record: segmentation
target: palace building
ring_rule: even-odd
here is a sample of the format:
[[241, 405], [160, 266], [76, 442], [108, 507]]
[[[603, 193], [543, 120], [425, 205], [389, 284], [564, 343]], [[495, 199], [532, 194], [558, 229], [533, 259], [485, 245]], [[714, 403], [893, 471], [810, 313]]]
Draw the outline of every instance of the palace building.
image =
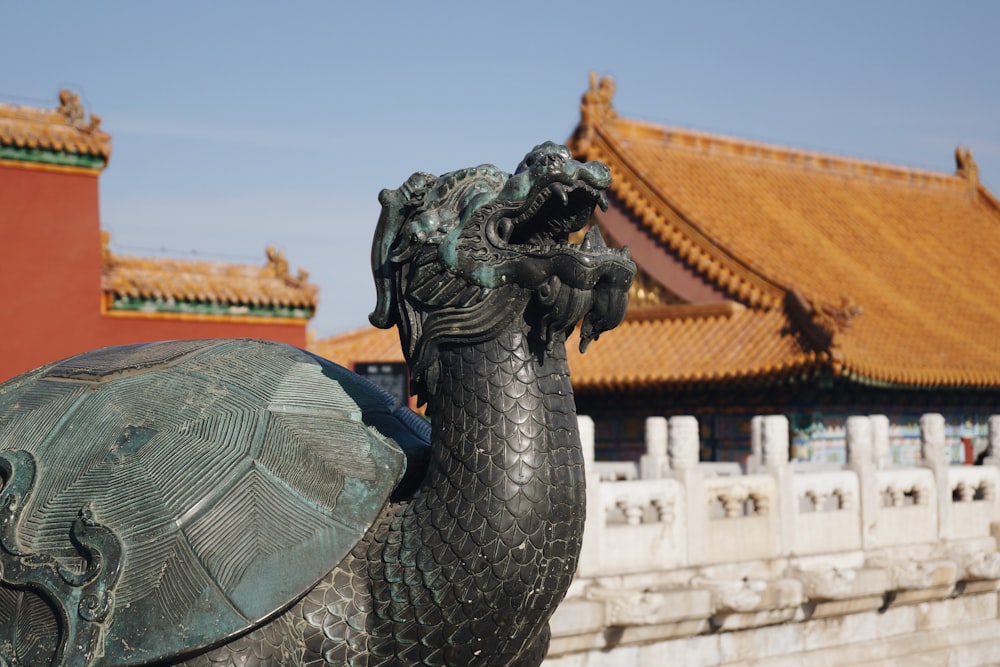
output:
[[[845, 418], [849, 414], [885, 414], [890, 416], [892, 455], [899, 462], [912, 462], [919, 453], [919, 415], [931, 411], [945, 415], [952, 460], [968, 460], [985, 445], [987, 419], [1000, 398], [1000, 362], [994, 333], [1000, 329], [1000, 202], [981, 184], [970, 149], [958, 148], [955, 173], [943, 173], [778, 146], [623, 118], [613, 108], [614, 81], [594, 77], [582, 100], [580, 122], [568, 143], [577, 159], [604, 161], [612, 169], [611, 207], [593, 218], [611, 245], [628, 245], [639, 269], [625, 322], [582, 355], [571, 352], [570, 364], [580, 413], [595, 417], [599, 459], [636, 459], [643, 451], [643, 427], [646, 416], [689, 414], [699, 417], [703, 460], [742, 460], [749, 451], [751, 415], [777, 413], [789, 416], [794, 457], [804, 461], [842, 463]], [[341, 363], [402, 360], [395, 332], [354, 331], [318, 342], [317, 351]]]
[[108, 235], [100, 227], [98, 182], [111, 157], [111, 136], [101, 129], [101, 118], [85, 112], [76, 94], [63, 90], [56, 110], [0, 104], [0, 231], [4, 257], [0, 265], [0, 306], [4, 309], [0, 335], [5, 350], [0, 357], [0, 381], [36, 366], [96, 347], [165, 339], [219, 337], [254, 337], [306, 346], [306, 327], [318, 303], [318, 290], [301, 270], [293, 276], [282, 253], [270, 247], [260, 265], [128, 256], [110, 252]]

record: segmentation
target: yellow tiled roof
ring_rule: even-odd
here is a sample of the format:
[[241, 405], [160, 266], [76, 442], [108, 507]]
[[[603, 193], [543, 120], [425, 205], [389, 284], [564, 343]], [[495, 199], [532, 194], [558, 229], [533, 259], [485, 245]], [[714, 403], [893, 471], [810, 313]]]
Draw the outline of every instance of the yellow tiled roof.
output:
[[780, 309], [748, 309], [733, 302], [695, 306], [668, 306], [648, 311], [634, 310], [616, 329], [605, 333], [585, 353], [580, 355], [575, 337], [568, 342], [567, 347], [574, 388], [619, 391], [632, 388], [671, 385], [687, 385], [767, 379], [792, 373], [811, 372], [826, 360], [825, 353], [813, 349], [790, 330], [788, 320]]
[[[785, 343], [776, 322], [783, 317], [811, 337], [813, 352], [834, 371], [872, 382], [904, 385], [984, 387], [1000, 385], [1000, 356], [996, 352], [996, 331], [1000, 330], [1000, 204], [979, 182], [970, 151], [957, 150], [958, 173], [946, 174], [781, 147], [623, 119], [612, 109], [613, 82], [595, 79], [584, 97], [581, 122], [570, 144], [578, 159], [602, 160], [612, 168], [612, 193], [664, 249], [751, 310], [699, 333], [705, 320], [665, 320], [640, 326], [625, 323], [619, 336], [638, 336], [632, 329], [647, 328], [643, 345], [630, 345], [610, 363], [592, 361], [594, 383], [630, 383], [612, 378], [629, 375], [632, 385], [649, 384], [648, 376], [679, 383], [689, 374], [723, 378], [733, 369], [725, 356], [730, 350], [711, 345], [688, 348], [685, 343], [742, 327], [763, 337], [758, 344], [777, 351]], [[800, 362], [790, 348], [754, 371], [753, 355], [746, 356], [745, 372], [765, 374]], [[646, 358], [652, 340], [662, 340], [661, 356]], [[771, 321], [770, 334], [756, 327]]]
[[356, 362], [403, 362], [404, 357], [396, 328], [382, 329], [368, 326], [319, 340], [309, 346], [311, 352], [349, 368]]
[[0, 146], [99, 157], [106, 163], [111, 154], [111, 136], [100, 129], [101, 117], [91, 114], [88, 120], [77, 95], [64, 89], [60, 94], [60, 106], [53, 110], [0, 103]]
[[105, 232], [104, 241], [102, 289], [117, 299], [157, 302], [211, 303], [226, 306], [250, 306], [262, 308], [292, 308], [314, 310], [318, 301], [318, 287], [308, 282], [308, 274], [300, 270], [297, 276], [290, 275], [283, 253], [268, 247], [268, 261], [262, 265], [242, 264], [217, 261], [138, 257], [111, 253], [107, 247], [108, 237]]
[[[720, 304], [662, 307], [645, 311], [634, 310], [617, 329], [605, 333], [582, 354], [578, 350], [578, 340], [574, 335], [566, 345], [574, 388], [617, 391], [635, 387], [659, 384], [693, 384], [721, 381], [736, 381], [775, 376], [791, 372], [806, 372], [818, 367], [825, 359], [823, 353], [808, 349], [789, 328], [788, 320], [780, 310], [751, 310], [733, 302]], [[378, 361], [395, 362], [404, 360], [397, 331], [365, 327], [319, 340], [310, 346], [311, 351], [347, 367], [358, 361]], [[717, 363], [707, 368], [702, 361], [707, 356], [715, 357]]]

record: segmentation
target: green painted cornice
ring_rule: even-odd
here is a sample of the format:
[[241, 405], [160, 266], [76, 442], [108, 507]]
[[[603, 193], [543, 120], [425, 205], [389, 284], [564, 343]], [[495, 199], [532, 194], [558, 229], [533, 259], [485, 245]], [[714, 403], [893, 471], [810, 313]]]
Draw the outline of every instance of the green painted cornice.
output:
[[91, 169], [103, 169], [106, 165], [106, 160], [100, 156], [49, 150], [0, 145], [0, 159], [5, 159], [43, 164]]
[[277, 306], [263, 306], [222, 304], [207, 302], [198, 302], [120, 297], [115, 297], [111, 302], [110, 310], [152, 313], [168, 313], [232, 317], [281, 318], [308, 320], [313, 316], [313, 309], [309, 308]]

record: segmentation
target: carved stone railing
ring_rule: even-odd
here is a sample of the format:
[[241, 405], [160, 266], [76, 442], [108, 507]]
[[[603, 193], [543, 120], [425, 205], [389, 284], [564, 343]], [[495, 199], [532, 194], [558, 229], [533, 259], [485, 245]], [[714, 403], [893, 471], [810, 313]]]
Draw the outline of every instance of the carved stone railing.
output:
[[[581, 416], [581, 428], [588, 473], [588, 517], [581, 563], [569, 595], [554, 617], [550, 661], [581, 652], [745, 630], [785, 623], [808, 623], [823, 618], [885, 611], [901, 605], [951, 600], [957, 596], [993, 596], [992, 616], [997, 616], [996, 591], [1000, 576], [1000, 555], [993, 532], [1000, 515], [1000, 458], [993, 455], [1000, 443], [1000, 418], [991, 418], [991, 444], [982, 466], [957, 466], [946, 463], [943, 417], [926, 414], [921, 421], [921, 464], [909, 467], [892, 467], [888, 455], [889, 420], [881, 416], [850, 417], [846, 422], [847, 462], [840, 470], [830, 466], [795, 466], [789, 459], [789, 424], [783, 416], [756, 417], [751, 424], [751, 454], [744, 474], [734, 474], [734, 466], [699, 463], [698, 423], [692, 416], [647, 419], [647, 451], [635, 467], [596, 465], [593, 460], [593, 422]], [[975, 597], [977, 609], [991, 607]]]
[[797, 507], [795, 525], [796, 549], [799, 554], [817, 554], [851, 550], [861, 548], [858, 476], [853, 470], [795, 474], [793, 480], [793, 486]]
[[879, 471], [876, 476], [876, 489], [878, 501], [876, 525], [876, 536], [873, 545], [887, 546], [936, 541], [938, 532], [937, 496], [933, 472], [927, 469], [916, 468], [908, 469]]
[[1000, 481], [1000, 468], [993, 465], [983, 466], [953, 466], [948, 469], [947, 489], [952, 501], [950, 505], [952, 538], [974, 537], [980, 535], [989, 534], [993, 523], [999, 520], [997, 492]]
[[705, 534], [705, 551], [703, 559], [705, 563], [731, 562], [733, 542], [737, 539], [748, 558], [770, 558], [778, 553], [778, 537], [776, 533], [776, 491], [774, 479], [766, 475], [747, 475], [742, 477], [717, 477], [704, 480], [705, 496], [703, 502], [708, 506], [708, 521], [703, 527]]
[[[677, 546], [685, 544], [686, 520], [682, 485], [676, 481], [669, 480], [643, 480], [627, 483], [605, 483], [600, 485], [599, 502], [600, 513], [605, 522], [607, 539], [588, 543], [597, 549], [596, 557], [602, 574], [615, 574], [640, 572], [665, 567], [676, 567], [684, 563], [684, 555]], [[622, 550], [634, 549], [630, 558], [622, 558]]]

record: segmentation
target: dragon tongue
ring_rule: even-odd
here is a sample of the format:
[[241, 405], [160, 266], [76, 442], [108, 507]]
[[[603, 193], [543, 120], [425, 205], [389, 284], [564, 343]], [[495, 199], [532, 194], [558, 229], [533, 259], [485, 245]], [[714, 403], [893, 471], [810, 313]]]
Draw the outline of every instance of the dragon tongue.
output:
[[580, 246], [581, 251], [590, 251], [606, 249], [608, 248], [597, 226], [592, 224]]

